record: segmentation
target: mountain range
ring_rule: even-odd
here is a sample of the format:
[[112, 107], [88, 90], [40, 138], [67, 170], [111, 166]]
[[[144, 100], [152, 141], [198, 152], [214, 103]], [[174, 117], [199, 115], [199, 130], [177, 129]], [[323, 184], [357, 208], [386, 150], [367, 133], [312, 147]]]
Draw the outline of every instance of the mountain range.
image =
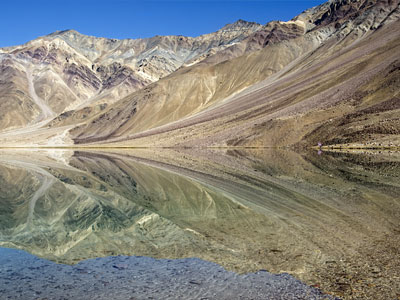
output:
[[400, 147], [400, 9], [398, 0], [332, 0], [319, 6], [308, 9], [288, 22], [274, 21], [264, 25], [241, 20], [225, 26], [216, 32], [195, 37], [175, 36], [156, 36], [151, 38], [119, 40], [87, 36], [72, 30], [59, 31], [33, 40], [23, 45], [0, 49], [0, 141], [3, 146], [31, 147], [35, 146], [126, 147], [274, 147], [278, 146], [307, 147], [319, 144], [342, 147]]

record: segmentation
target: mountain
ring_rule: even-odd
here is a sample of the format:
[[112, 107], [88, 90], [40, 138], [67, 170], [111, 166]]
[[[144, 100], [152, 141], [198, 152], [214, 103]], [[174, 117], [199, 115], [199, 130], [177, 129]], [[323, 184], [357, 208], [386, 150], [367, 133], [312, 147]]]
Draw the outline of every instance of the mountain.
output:
[[[16, 47], [3, 48], [0, 53], [1, 69], [1, 92], [2, 90], [0, 128], [5, 129], [21, 127], [52, 118], [68, 110], [97, 105], [110, 104], [122, 97], [151, 83], [175, 71], [185, 64], [190, 64], [201, 60], [211, 53], [215, 53], [246, 38], [248, 35], [262, 27], [261, 25], [240, 20], [223, 28], [217, 32], [200, 36], [195, 38], [179, 36], [158, 36], [146, 39], [122, 40], [100, 38], [83, 35], [73, 30], [59, 31]], [[11, 117], [14, 113], [17, 118]]]
[[83, 36], [74, 31], [58, 32], [17, 47], [1, 49], [1, 91], [0, 140], [4, 145], [30, 145], [163, 146], [195, 147], [202, 146], [284, 146], [307, 147], [317, 144], [374, 147], [400, 145], [399, 97], [400, 27], [399, 0], [333, 0], [304, 12], [288, 22], [273, 21], [264, 26], [240, 20], [214, 33], [193, 38], [173, 36], [121, 41]]

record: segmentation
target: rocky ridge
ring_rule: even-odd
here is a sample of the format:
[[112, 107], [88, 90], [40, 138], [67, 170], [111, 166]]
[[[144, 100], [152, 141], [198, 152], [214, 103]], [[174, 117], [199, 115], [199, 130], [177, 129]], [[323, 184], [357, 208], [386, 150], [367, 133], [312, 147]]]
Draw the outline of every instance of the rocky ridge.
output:
[[288, 22], [273, 21], [264, 26], [240, 20], [214, 33], [193, 38], [178, 36], [158, 36], [149, 39], [121, 40], [88, 37], [71, 30], [55, 33], [20, 46], [2, 49], [3, 87], [1, 127], [9, 132], [0, 133], [0, 142], [10, 146], [62, 146], [74, 144], [84, 145], [89, 144], [123, 146], [269, 146], [307, 146], [320, 142], [326, 145], [346, 144], [370, 147], [400, 145], [399, 127], [397, 118], [398, 52], [399, 0], [335, 0], [307, 10]]
[[[34, 90], [41, 99], [57, 114], [86, 107], [92, 108], [104, 103], [108, 105], [128, 94], [145, 86], [175, 71], [183, 65], [197, 62], [207, 57], [211, 53], [216, 53], [227, 47], [240, 41], [263, 26], [241, 20], [235, 23], [227, 25], [217, 32], [200, 36], [195, 38], [180, 36], [157, 36], [145, 39], [131, 39], [121, 40], [101, 38], [83, 35], [74, 30], [59, 31], [32, 41], [20, 46], [4, 48], [0, 51], [1, 66], [3, 70], [0, 90], [4, 95], [0, 100], [3, 114], [21, 116], [17, 118], [10, 118], [3, 116], [0, 120], [0, 130], [8, 129], [25, 126], [36, 122], [35, 117], [40, 113], [40, 109], [32, 99], [32, 92], [27, 88], [30, 84], [34, 86]], [[15, 106], [15, 102], [20, 102], [19, 108]]]
[[[241, 54], [219, 63], [217, 54], [192, 67], [182, 69], [159, 81], [123, 99], [89, 122], [70, 131], [75, 143], [114, 143], [129, 146], [155, 146], [159, 145], [176, 146], [283, 146], [315, 143], [319, 139], [326, 144], [335, 142], [331, 132], [325, 139], [321, 132], [311, 139], [312, 131], [319, 127], [328, 128], [326, 120], [346, 115], [357, 110], [388, 101], [396, 95], [396, 62], [399, 58], [396, 49], [399, 37], [396, 32], [399, 16], [399, 1], [332, 1], [306, 11], [289, 22], [272, 22], [240, 43], [224, 50]], [[385, 68], [394, 77], [368, 93], [370, 97], [366, 98], [361, 90], [375, 84]], [[356, 106], [344, 107], [351, 99], [359, 99]], [[368, 67], [357, 73], [354, 67], [357, 63]], [[302, 131], [293, 131], [294, 122], [299, 123]], [[349, 87], [356, 84], [360, 90], [351, 92]], [[369, 142], [378, 141], [381, 137], [375, 136]], [[382, 96], [379, 101], [373, 94]], [[292, 131], [294, 137], [287, 138]], [[381, 59], [370, 60], [373, 56]], [[335, 94], [341, 95], [339, 101]], [[321, 120], [317, 115], [324, 116]]]

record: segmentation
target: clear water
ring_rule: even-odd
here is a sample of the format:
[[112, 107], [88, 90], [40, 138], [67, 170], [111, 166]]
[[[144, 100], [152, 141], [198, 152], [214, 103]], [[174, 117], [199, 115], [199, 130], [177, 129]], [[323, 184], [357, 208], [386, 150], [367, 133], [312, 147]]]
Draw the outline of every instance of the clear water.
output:
[[36, 150], [0, 150], [0, 247], [23, 249], [37, 256], [60, 263], [73, 264], [84, 259], [114, 255], [135, 255], [159, 258], [175, 258], [196, 257], [217, 263], [229, 270], [244, 273], [265, 269], [272, 272], [288, 272], [310, 284], [321, 285], [333, 284], [335, 289], [348, 289], [352, 282], [369, 280], [380, 273], [386, 284], [393, 284], [398, 276], [398, 256], [400, 228], [400, 153], [319, 153], [312, 151], [301, 153], [273, 150], [113, 150], [104, 151]]

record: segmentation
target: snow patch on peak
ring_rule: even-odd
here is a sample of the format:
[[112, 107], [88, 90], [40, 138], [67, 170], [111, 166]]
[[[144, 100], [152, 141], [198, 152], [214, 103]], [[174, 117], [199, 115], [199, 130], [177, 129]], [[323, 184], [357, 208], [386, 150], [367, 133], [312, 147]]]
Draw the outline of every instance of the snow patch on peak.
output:
[[285, 24], [294, 24], [300, 27], [301, 27], [305, 28], [306, 26], [305, 22], [301, 20], [291, 20], [286, 22], [280, 21], [280, 23]]

